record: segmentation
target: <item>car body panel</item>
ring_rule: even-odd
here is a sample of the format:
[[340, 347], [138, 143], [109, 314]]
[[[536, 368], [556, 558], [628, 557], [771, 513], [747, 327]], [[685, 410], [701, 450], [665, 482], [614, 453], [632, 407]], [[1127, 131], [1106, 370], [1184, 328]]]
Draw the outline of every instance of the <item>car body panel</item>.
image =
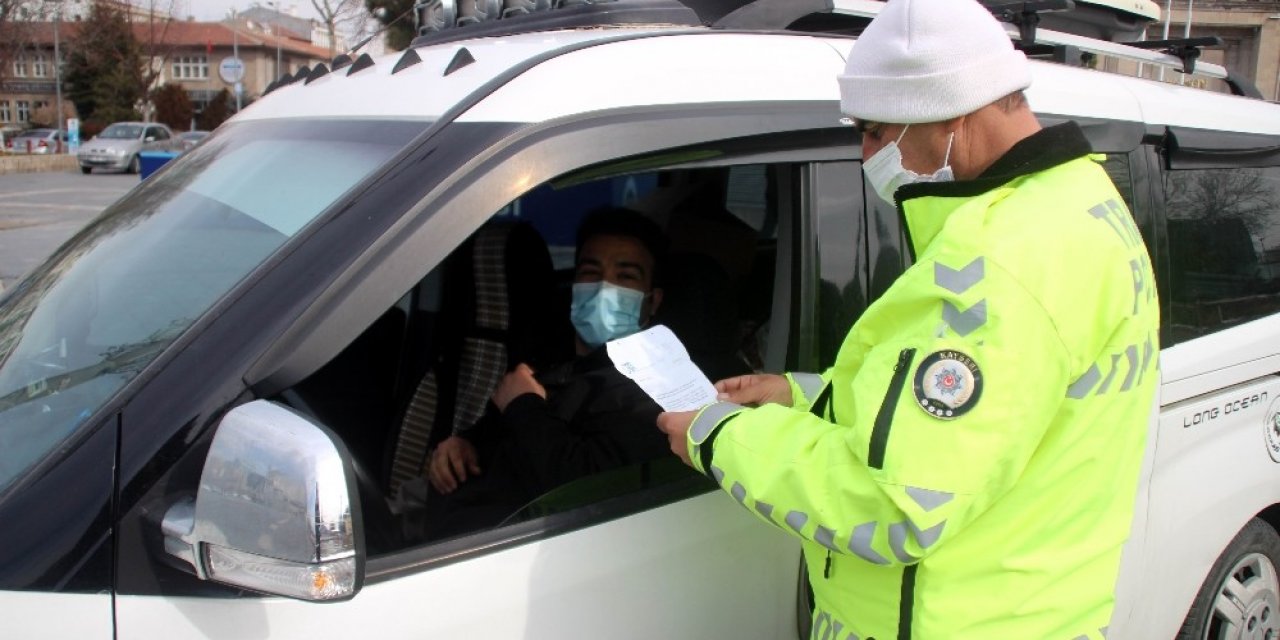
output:
[[[792, 581], [799, 561], [799, 544], [781, 531], [758, 522], [727, 495], [715, 492], [574, 532], [366, 586], [352, 601], [319, 606], [277, 598], [172, 598], [120, 596], [117, 603], [118, 639], [234, 637], [313, 637], [317, 635], [369, 633], [371, 621], [376, 621], [376, 636], [384, 639], [440, 637], [562, 639], [607, 638], [645, 640], [652, 638], [788, 638], [795, 632], [795, 608], [790, 589], [777, 588]], [[698, 570], [673, 573], [675, 566]]]
[[51, 594], [35, 592], [0, 591], [0, 610], [7, 613], [0, 620], [0, 637], [38, 639], [75, 638], [79, 640], [113, 640], [117, 637], [113, 627], [113, 596], [109, 593], [84, 594], [66, 593]]

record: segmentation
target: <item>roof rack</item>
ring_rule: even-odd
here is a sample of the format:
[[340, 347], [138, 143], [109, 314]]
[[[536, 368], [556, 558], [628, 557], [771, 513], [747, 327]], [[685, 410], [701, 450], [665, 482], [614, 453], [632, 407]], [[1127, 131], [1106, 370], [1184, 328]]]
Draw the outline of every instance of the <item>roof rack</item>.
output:
[[992, 0], [980, 0], [982, 4], [1000, 21], [1013, 24], [1018, 27], [1020, 41], [1027, 43], [1034, 43], [1041, 13], [1073, 10], [1076, 6], [1074, 0], [1017, 0], [1006, 2], [999, 2]]
[[[458, 40], [548, 30], [633, 25], [710, 26], [716, 28], [740, 30], [786, 30], [855, 35], [884, 8], [884, 0], [415, 0], [412, 10], [419, 34], [409, 48]], [[1110, 40], [1043, 28], [1040, 24], [1081, 26], [1097, 35], [1126, 39], [1136, 37], [1159, 11], [1150, 1], [1120, 8], [1116, 0], [979, 0], [1004, 26], [1016, 46], [1028, 55], [1080, 67], [1101, 55], [1171, 69], [1182, 73], [1223, 80], [1234, 94], [1262, 99], [1260, 92], [1248, 81], [1233, 74], [1220, 65], [1198, 62], [1201, 48], [1223, 45], [1217, 37], [1118, 43]], [[266, 92], [299, 80], [310, 82], [327, 72], [353, 64], [348, 74], [368, 66], [350, 62], [350, 56], [340, 56], [324, 71], [303, 68], [295, 75], [283, 74]], [[1063, 19], [1067, 12], [1081, 13], [1083, 20]], [[405, 57], [397, 65], [397, 70], [417, 61]], [[1088, 6], [1077, 9], [1077, 2]]]
[[411, 46], [465, 39], [506, 35], [534, 31], [630, 25], [656, 25], [703, 26], [707, 23], [692, 6], [693, 1], [663, 0], [418, 0], [413, 4], [417, 36]]
[[[1201, 47], [1221, 45], [1221, 38], [1195, 38], [1182, 40], [1118, 43], [1052, 30], [1033, 28], [1030, 38], [1023, 38], [1027, 22], [1038, 23], [1038, 20], [1021, 17], [1024, 11], [1016, 11], [1023, 23], [1003, 25], [1011, 39], [1030, 56], [1045, 56], [1062, 63], [1079, 66], [1089, 61], [1092, 56], [1108, 56], [1135, 62], [1168, 68], [1184, 73], [1223, 80], [1233, 94], [1262, 99], [1261, 93], [1247, 80], [1236, 76], [1220, 65], [1196, 62]], [[874, 0], [832, 0], [833, 12], [865, 18], [874, 18], [885, 3]], [[1027, 6], [1045, 4], [1034, 0], [1023, 3], [1010, 3]], [[993, 15], [1000, 19], [1003, 14], [993, 9]], [[998, 8], [1002, 13], [1009, 5], [1002, 4]], [[1048, 4], [1054, 4], [1056, 0], [1048, 0]]]

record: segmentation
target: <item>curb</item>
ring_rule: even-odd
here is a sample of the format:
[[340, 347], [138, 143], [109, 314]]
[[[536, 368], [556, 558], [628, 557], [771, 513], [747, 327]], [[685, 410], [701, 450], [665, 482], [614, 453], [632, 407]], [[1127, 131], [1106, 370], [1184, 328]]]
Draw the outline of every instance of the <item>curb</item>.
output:
[[79, 167], [75, 155], [65, 154], [48, 156], [0, 156], [0, 175], [19, 173], [75, 171]]

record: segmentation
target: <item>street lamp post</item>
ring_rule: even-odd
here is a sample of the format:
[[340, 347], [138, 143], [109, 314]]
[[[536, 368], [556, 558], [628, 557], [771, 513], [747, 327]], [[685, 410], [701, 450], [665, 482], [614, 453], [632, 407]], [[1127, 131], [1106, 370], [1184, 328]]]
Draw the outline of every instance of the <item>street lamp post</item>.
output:
[[[231, 27], [233, 34], [233, 58], [239, 63], [238, 42], [238, 17], [236, 12], [233, 8], [232, 19], [232, 23]], [[238, 113], [242, 110], [241, 86], [238, 81], [233, 87], [235, 96], [236, 112]]]
[[60, 50], [59, 27], [61, 11], [61, 2], [59, 1], [55, 10], [53, 22], [54, 46], [54, 61], [56, 106], [55, 120], [57, 124], [57, 138], [56, 145], [59, 151], [65, 138], [64, 133], [63, 110], [60, 65]]
[[269, 0], [265, 3], [278, 15], [271, 21], [271, 32], [276, 45], [276, 52], [275, 77], [277, 79], [281, 77], [281, 68], [282, 64], [281, 49], [278, 25], [278, 19], [281, 14], [281, 4], [277, 1]]

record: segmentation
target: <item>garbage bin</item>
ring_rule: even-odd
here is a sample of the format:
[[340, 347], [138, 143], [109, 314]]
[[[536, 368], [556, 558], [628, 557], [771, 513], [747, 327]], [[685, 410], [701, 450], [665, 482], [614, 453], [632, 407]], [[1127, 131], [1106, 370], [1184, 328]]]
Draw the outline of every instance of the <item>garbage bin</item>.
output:
[[143, 151], [139, 153], [139, 169], [140, 179], [144, 180], [166, 163], [181, 154], [175, 152], [159, 151]]

